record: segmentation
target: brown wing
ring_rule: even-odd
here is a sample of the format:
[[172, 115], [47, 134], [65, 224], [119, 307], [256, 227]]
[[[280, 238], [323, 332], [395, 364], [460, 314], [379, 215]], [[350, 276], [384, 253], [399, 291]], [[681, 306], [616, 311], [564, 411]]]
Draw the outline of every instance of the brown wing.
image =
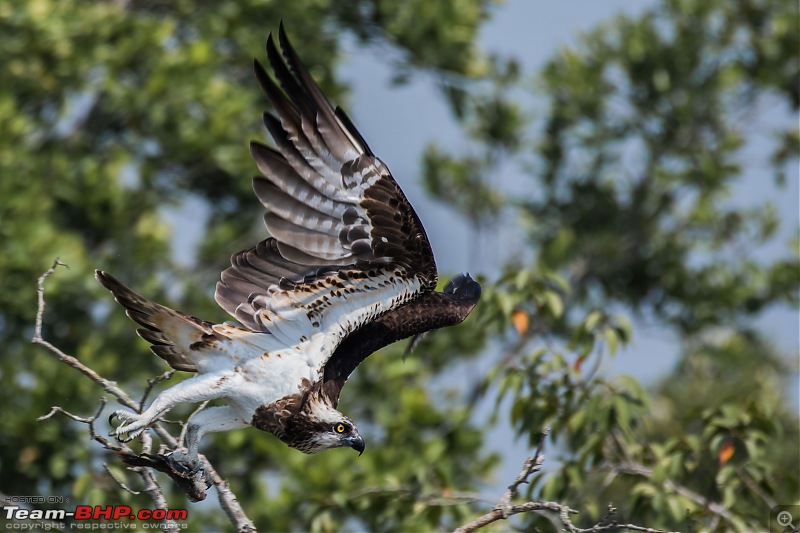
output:
[[479, 300], [481, 292], [481, 286], [467, 274], [457, 276], [450, 281], [443, 292], [429, 292], [416, 299], [394, 309], [366, 324], [345, 338], [325, 365], [323, 376], [313, 384], [307, 380], [303, 380], [299, 392], [284, 397], [279, 400], [258, 408], [253, 417], [253, 426], [272, 433], [288, 444], [295, 446], [302, 437], [302, 432], [298, 431], [300, 425], [308, 424], [308, 417], [302, 413], [312, 401], [321, 401], [337, 408], [341, 391], [349, 376], [364, 359], [377, 350], [398, 340], [439, 328], [458, 324], [466, 318]]
[[[263, 177], [254, 177], [254, 191], [267, 210], [264, 220], [271, 237], [253, 248], [234, 255], [216, 290], [217, 303], [253, 331], [269, 331], [262, 311], [278, 290], [284, 291], [284, 314], [287, 301], [298, 300], [293, 305], [308, 311], [329, 308], [327, 298], [345, 297], [354, 291], [364, 293], [390, 281], [399, 295], [397, 306], [419, 294], [433, 290], [437, 280], [437, 271], [431, 248], [419, 218], [385, 165], [374, 155], [344, 112], [331, 106], [291, 46], [281, 25], [279, 39], [283, 54], [282, 58], [270, 34], [266, 47], [270, 64], [282, 91], [256, 60], [255, 70], [258, 80], [278, 115], [264, 114], [264, 123], [278, 149], [273, 149], [255, 142], [251, 144], [251, 153]], [[357, 305], [371, 305], [367, 297]]]
[[317, 385], [333, 406], [338, 406], [339, 396], [342, 388], [351, 374], [361, 362], [374, 352], [397, 341], [441, 328], [458, 324], [465, 320], [480, 299], [481, 285], [467, 274], [461, 274], [456, 276], [448, 283], [443, 292], [430, 292], [389, 312], [365, 325], [347, 337], [339, 346], [326, 364], [323, 377]]

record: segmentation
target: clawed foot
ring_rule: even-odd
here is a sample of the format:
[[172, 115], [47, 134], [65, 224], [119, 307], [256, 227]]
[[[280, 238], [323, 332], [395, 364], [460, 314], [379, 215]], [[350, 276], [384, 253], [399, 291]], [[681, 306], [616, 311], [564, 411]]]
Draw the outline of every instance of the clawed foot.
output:
[[[109, 423], [113, 428], [109, 435], [114, 437], [120, 442], [128, 442], [138, 437], [146, 429], [150, 422], [143, 415], [127, 410], [117, 410], [109, 416]], [[119, 422], [118, 426], [114, 427], [115, 420]]]
[[165, 462], [176, 475], [186, 479], [196, 481], [205, 480], [205, 470], [197, 457], [193, 458], [189, 455], [177, 450], [176, 450], [164, 456]]
[[210, 477], [197, 459], [192, 459], [189, 455], [179, 451], [175, 451], [165, 455], [156, 455], [144, 454], [138, 455], [125, 452], [118, 452], [123, 461], [130, 466], [145, 467], [151, 468], [168, 474], [193, 502], [205, 500], [206, 496], [206, 490], [212, 485]]

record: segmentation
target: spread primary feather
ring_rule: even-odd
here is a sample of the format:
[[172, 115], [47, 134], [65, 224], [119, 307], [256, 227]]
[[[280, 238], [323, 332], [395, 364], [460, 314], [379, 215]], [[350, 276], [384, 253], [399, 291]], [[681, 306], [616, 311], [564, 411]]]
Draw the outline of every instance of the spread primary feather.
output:
[[254, 194], [266, 209], [264, 220], [269, 236], [254, 246], [233, 255], [216, 288], [215, 299], [237, 322], [215, 325], [168, 308], [144, 298], [105, 272], [97, 271], [97, 278], [142, 328], [137, 331], [172, 368], [198, 374], [162, 392], [144, 412], [116, 411], [118, 438], [137, 436], [175, 404], [224, 397], [227, 406], [207, 408], [190, 417], [184, 468], [196, 466], [198, 443], [203, 433], [252, 426], [271, 432], [290, 446], [309, 454], [346, 445], [363, 452], [364, 444], [353, 422], [336, 410], [341, 390], [352, 370], [371, 353], [390, 342], [463, 321], [480, 297], [480, 286], [467, 275], [457, 276], [443, 292], [434, 292], [438, 277], [433, 253], [420, 220], [384, 163], [377, 159], [343, 110], [331, 106], [300, 60], [280, 26], [280, 51], [271, 35], [267, 41], [267, 54], [276, 82], [256, 60], [255, 75], [277, 115], [264, 114], [264, 124], [274, 140], [275, 149], [253, 141], [249, 149], [261, 175], [253, 179]]

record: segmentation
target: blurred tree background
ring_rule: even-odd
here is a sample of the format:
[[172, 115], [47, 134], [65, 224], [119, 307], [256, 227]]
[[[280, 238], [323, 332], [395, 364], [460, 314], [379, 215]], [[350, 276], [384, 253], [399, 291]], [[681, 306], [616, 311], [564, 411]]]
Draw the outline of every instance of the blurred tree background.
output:
[[[213, 321], [228, 318], [213, 304], [212, 289], [230, 254], [263, 238], [259, 207], [252, 194], [247, 140], [264, 138], [259, 113], [267, 105], [251, 75], [252, 56], [262, 57], [266, 35], [282, 18], [300, 54], [331, 99], [344, 105], [358, 124], [358, 105], [335, 75], [344, 36], [391, 48], [397, 84], [420, 72], [430, 74], [472, 144], [459, 153], [431, 144], [420, 163], [420, 177], [430, 195], [456, 209], [478, 232], [513, 225], [514, 241], [497, 278], [484, 278], [484, 299], [465, 325], [429, 335], [405, 361], [402, 342], [367, 360], [348, 385], [340, 408], [359, 422], [370, 448], [358, 461], [348, 449], [305, 457], [255, 429], [212, 436], [203, 448], [261, 531], [316, 530], [425, 531], [451, 529], [493, 507], [479, 497], [499, 464], [496, 425], [471, 415], [477, 401], [497, 399], [494, 421], [510, 423], [517, 437], [548, 451], [545, 467], [526, 489], [528, 498], [559, 501], [582, 512], [574, 521], [586, 527], [599, 521], [612, 501], [626, 521], [670, 530], [764, 531], [774, 504], [800, 504], [800, 470], [797, 392], [797, 353], [781, 353], [756, 325], [767, 310], [798, 306], [798, 242], [775, 242], [785, 224], [771, 206], [731, 202], [731, 192], [742, 178], [749, 123], [766, 107], [795, 118], [800, 104], [798, 5], [778, 0], [667, 0], [633, 18], [618, 16], [591, 30], [536, 72], [525, 72], [515, 57], [488, 56], [478, 45], [479, 31], [502, 6], [486, 0], [333, 2], [324, 0], [211, 2], [0, 0], [0, 343], [0, 492], [5, 495], [69, 495], [74, 503], [152, 506], [148, 499], [121, 491], [100, 466], [105, 460], [124, 476], [118, 461], [87, 440], [85, 426], [63, 419], [35, 422], [53, 404], [86, 416], [96, 409], [100, 388], [29, 343], [35, 316], [35, 279], [58, 257], [71, 266], [49, 279], [45, 337], [137, 396], [164, 367], [134, 335], [132, 324], [92, 278], [93, 268], [108, 270], [153, 299]], [[631, 316], [673, 330], [682, 350], [676, 368], [650, 387], [596, 370], [632, 337]], [[784, 187], [797, 177], [798, 130], [770, 130], [760, 178], [766, 187]], [[204, 231], [194, 266], [172, 254], [165, 212], [189, 199], [207, 206], [190, 221]], [[191, 507], [191, 530], [213, 531], [231, 528], [214, 504]], [[448, 381], [449, 372], [466, 361], [489, 361], [493, 370], [471, 384]], [[547, 515], [528, 513], [491, 526], [557, 531]], [[501, 168], [514, 168], [527, 193], [510, 195], [490, 179]], [[170, 507], [185, 507], [184, 496], [173, 490]], [[781, 256], [760, 253], [767, 244], [786, 250]], [[402, 186], [416, 177], [396, 176]]]

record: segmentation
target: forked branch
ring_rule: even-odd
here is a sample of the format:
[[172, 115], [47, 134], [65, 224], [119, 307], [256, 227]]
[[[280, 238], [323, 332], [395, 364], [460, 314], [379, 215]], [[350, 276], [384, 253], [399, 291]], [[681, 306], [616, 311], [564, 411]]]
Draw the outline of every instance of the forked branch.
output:
[[606, 514], [600, 522], [589, 528], [579, 528], [573, 522], [571, 516], [579, 512], [566, 505], [556, 502], [527, 501], [523, 503], [515, 504], [511, 503], [518, 495], [520, 485], [527, 484], [530, 476], [541, 469], [545, 457], [537, 451], [534, 457], [527, 458], [521, 470], [512, 483], [508, 487], [498, 503], [492, 510], [457, 528], [454, 533], [468, 533], [476, 531], [495, 522], [506, 519], [514, 515], [528, 512], [547, 513], [554, 520], [559, 522], [562, 529], [570, 533], [606, 533], [628, 531], [632, 531], [648, 533], [669, 533], [662, 530], [630, 524], [620, 524], [614, 518], [618, 510], [610, 505]]
[[[38, 304], [33, 338], [32, 343], [43, 346], [61, 362], [71, 367], [99, 385], [108, 394], [116, 398], [119, 403], [139, 413], [143, 402], [137, 402], [114, 382], [103, 377], [91, 368], [44, 339], [42, 331], [45, 307], [44, 284], [47, 278], [54, 274], [58, 266], [67, 266], [56, 258], [53, 264], [38, 280]], [[255, 527], [242, 508], [226, 481], [222, 479], [207, 459], [201, 455], [202, 464], [211, 481], [216, 487], [220, 506], [227, 515], [238, 532], [256, 532]], [[112, 442], [96, 433], [94, 423], [104, 408], [106, 400], [102, 397], [99, 409], [93, 417], [87, 418], [77, 416], [58, 406], [54, 406], [49, 413], [38, 419], [47, 420], [57, 413], [61, 413], [74, 420], [88, 425], [91, 438], [100, 444], [106, 449], [114, 451], [124, 458], [138, 457], [133, 451], [123, 444]], [[156, 480], [152, 468], [140, 467], [131, 468], [143, 479], [145, 485], [143, 489], [152, 499], [156, 508], [167, 509], [167, 504], [162, 489]], [[160, 424], [156, 423], [151, 427], [168, 448], [175, 449], [179, 446], [179, 441]], [[148, 390], [158, 381], [168, 378], [167, 373], [151, 381]], [[132, 490], [114, 478], [117, 483], [125, 490]], [[146, 437], [145, 447], [149, 448], [149, 441]]]

